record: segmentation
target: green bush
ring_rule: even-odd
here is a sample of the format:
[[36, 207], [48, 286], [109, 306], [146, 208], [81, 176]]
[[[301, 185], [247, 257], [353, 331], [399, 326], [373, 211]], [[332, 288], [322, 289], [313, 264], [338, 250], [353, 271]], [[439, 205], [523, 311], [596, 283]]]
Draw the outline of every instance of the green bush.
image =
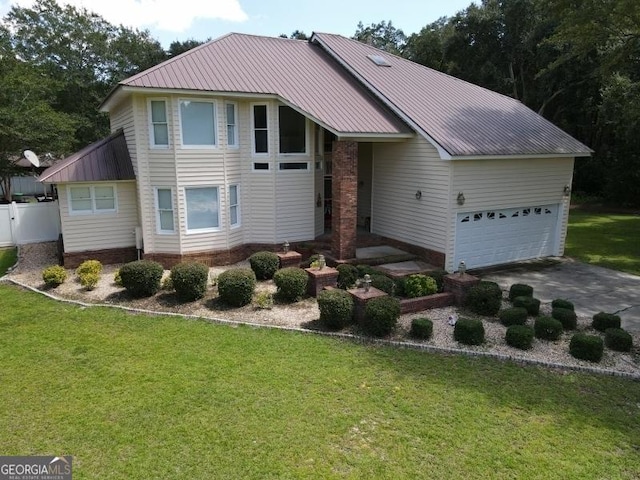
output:
[[319, 293], [317, 297], [317, 301], [320, 312], [320, 321], [328, 328], [334, 330], [338, 330], [343, 328], [352, 322], [354, 305], [351, 295], [346, 291], [338, 289], [333, 289], [329, 290], [324, 290]]
[[45, 284], [49, 287], [56, 287], [63, 283], [67, 278], [67, 273], [64, 267], [58, 265], [54, 265], [48, 267], [43, 270], [42, 274], [42, 278]]
[[534, 329], [525, 325], [512, 325], [507, 328], [505, 338], [507, 344], [513, 347], [523, 350], [527, 350], [531, 348], [534, 336]]
[[571, 355], [576, 358], [594, 362], [599, 362], [602, 357], [604, 349], [604, 344], [602, 338], [598, 336], [581, 333], [575, 333], [570, 341], [569, 350]]
[[338, 274], [337, 284], [338, 288], [343, 289], [348, 289], [354, 286], [359, 277], [358, 276], [358, 270], [355, 266], [348, 264], [342, 264], [337, 266]]
[[174, 288], [172, 278], [169, 272], [169, 275], [164, 276], [161, 280], [161, 285], [160, 289], [165, 291], [170, 292], [174, 291]]
[[406, 277], [399, 277], [394, 280], [395, 286], [395, 290], [394, 292], [396, 296], [401, 297], [406, 297], [405, 287], [406, 281]]
[[477, 286], [486, 291], [490, 295], [502, 301], [502, 291], [500, 287], [496, 282], [488, 281], [480, 281]]
[[121, 277], [119, 268], [118, 270], [115, 271], [113, 279], [113, 283], [117, 286], [121, 287], [123, 286]]
[[319, 258], [319, 254], [313, 254], [306, 260], [302, 262], [301, 263], [301, 267], [304, 268], [310, 268], [313, 263], [317, 262]]
[[231, 306], [240, 307], [250, 303], [257, 283], [255, 273], [250, 268], [232, 268], [221, 273], [218, 277], [218, 291], [221, 301]]
[[536, 338], [547, 340], [555, 340], [559, 339], [563, 331], [563, 327], [562, 323], [558, 320], [551, 317], [544, 316], [536, 318], [534, 325], [534, 330]]
[[427, 318], [422, 317], [420, 318], [414, 318], [411, 323], [411, 328], [410, 333], [411, 337], [419, 339], [428, 339], [432, 336], [433, 328], [433, 322]]
[[524, 325], [526, 321], [528, 314], [527, 310], [522, 307], [514, 307], [505, 309], [499, 312], [498, 316], [500, 320], [503, 325], [508, 327], [512, 325]]
[[100, 274], [93, 272], [83, 272], [79, 277], [81, 285], [87, 290], [94, 290], [97, 286], [99, 282], [100, 278]]
[[358, 278], [362, 278], [366, 274], [368, 274], [372, 276], [375, 274], [379, 274], [379, 272], [374, 269], [371, 265], [361, 264], [360, 264], [356, 266], [358, 273]]
[[158, 292], [162, 276], [164, 271], [162, 265], [158, 262], [147, 260], [140, 260], [125, 264], [120, 269], [120, 276], [124, 287], [131, 296], [138, 298], [151, 296]]
[[279, 266], [279, 258], [276, 253], [265, 251], [261, 251], [256, 253], [255, 253], [249, 257], [249, 261], [251, 268], [254, 272], [258, 280], [272, 279]]
[[101, 274], [103, 267], [100, 261], [96, 260], [86, 260], [79, 265], [76, 270], [76, 274], [80, 277], [82, 275], [86, 273], [90, 273]]
[[609, 328], [605, 330], [605, 343], [607, 347], [613, 350], [624, 352], [630, 352], [633, 345], [633, 341], [632, 337], [629, 333], [624, 330], [620, 328]]
[[438, 270], [434, 270], [430, 272], [429, 271], [429, 276], [435, 280], [437, 285], [437, 292], [443, 292], [444, 290], [444, 277], [449, 273], [445, 270], [439, 269]]
[[365, 307], [364, 318], [362, 322], [362, 327], [365, 332], [376, 337], [382, 337], [391, 333], [396, 326], [400, 313], [400, 302], [396, 298], [388, 296], [374, 298], [368, 302]]
[[541, 301], [540, 300], [532, 297], [524, 296], [520, 296], [514, 298], [512, 303], [514, 307], [521, 307], [526, 309], [528, 314], [532, 316], [537, 316], [539, 313]]
[[482, 321], [478, 319], [461, 318], [455, 323], [454, 332], [454, 339], [459, 342], [468, 345], [479, 345], [484, 342], [485, 332]]
[[404, 288], [406, 296], [409, 298], [413, 298], [425, 296], [437, 293], [437, 283], [433, 278], [420, 274], [415, 274], [410, 276], [406, 279]]
[[609, 328], [621, 328], [621, 318], [617, 315], [603, 312], [599, 312], [593, 316], [592, 325], [593, 328], [599, 331], [604, 332]]
[[254, 304], [257, 309], [270, 309], [274, 306], [274, 301], [272, 293], [265, 291], [257, 292], [254, 299]]
[[497, 314], [502, 305], [502, 293], [500, 289], [495, 289], [493, 282], [480, 282], [479, 284], [470, 288], [465, 299], [465, 306], [474, 313], [481, 315], [492, 316]]
[[294, 302], [299, 300], [305, 295], [307, 290], [308, 276], [306, 272], [302, 269], [297, 267], [287, 267], [289, 268], [280, 269], [274, 274], [273, 279], [277, 287], [277, 296], [284, 301]]
[[576, 313], [572, 310], [563, 308], [553, 308], [552, 311], [551, 316], [561, 322], [563, 326], [564, 330], [575, 330], [577, 327], [577, 317]]
[[571, 310], [575, 310], [574, 305], [573, 303], [567, 300], [563, 299], [556, 299], [552, 301], [551, 305], [552, 309], [559, 308], [563, 308]]
[[177, 297], [182, 301], [188, 302], [203, 298], [206, 293], [209, 273], [209, 269], [205, 264], [194, 262], [185, 262], [175, 265], [171, 270], [170, 278]]
[[514, 298], [522, 296], [526, 296], [533, 297], [533, 287], [525, 284], [514, 284], [510, 287], [509, 294], [509, 301], [513, 301]]
[[385, 292], [386, 293], [392, 295], [395, 291], [395, 281], [385, 275], [381, 274], [371, 274], [371, 286]]

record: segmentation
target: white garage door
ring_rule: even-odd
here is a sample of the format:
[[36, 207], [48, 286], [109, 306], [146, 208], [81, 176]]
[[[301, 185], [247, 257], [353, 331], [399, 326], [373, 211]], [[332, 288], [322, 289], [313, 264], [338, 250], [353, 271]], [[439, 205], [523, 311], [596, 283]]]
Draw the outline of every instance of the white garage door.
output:
[[555, 250], [559, 207], [558, 204], [517, 208], [470, 212], [458, 214], [457, 218], [454, 267], [458, 266], [460, 261], [464, 260], [468, 268], [475, 268], [553, 255]]

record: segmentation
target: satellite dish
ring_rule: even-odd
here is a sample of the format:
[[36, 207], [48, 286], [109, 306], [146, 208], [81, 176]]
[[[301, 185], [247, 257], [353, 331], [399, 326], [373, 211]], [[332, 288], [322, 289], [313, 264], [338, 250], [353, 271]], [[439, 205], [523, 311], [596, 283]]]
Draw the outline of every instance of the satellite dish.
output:
[[39, 167], [40, 165], [39, 159], [38, 157], [33, 151], [29, 150], [25, 150], [23, 153], [24, 157], [35, 167]]

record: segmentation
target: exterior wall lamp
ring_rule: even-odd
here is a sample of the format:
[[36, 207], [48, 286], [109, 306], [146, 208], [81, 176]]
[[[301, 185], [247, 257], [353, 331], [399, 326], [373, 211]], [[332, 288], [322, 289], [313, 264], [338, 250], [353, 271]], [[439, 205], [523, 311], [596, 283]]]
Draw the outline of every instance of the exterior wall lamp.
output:
[[463, 192], [459, 192], [457, 196], [457, 204], [461, 206], [464, 205], [464, 204], [466, 200]]
[[563, 195], [566, 197], [570, 196], [571, 192], [571, 188], [568, 184], [564, 186], [563, 191]]
[[417, 192], [415, 193], [415, 197], [418, 201], [419, 200], [422, 198], [422, 192], [421, 190], [417, 190]]

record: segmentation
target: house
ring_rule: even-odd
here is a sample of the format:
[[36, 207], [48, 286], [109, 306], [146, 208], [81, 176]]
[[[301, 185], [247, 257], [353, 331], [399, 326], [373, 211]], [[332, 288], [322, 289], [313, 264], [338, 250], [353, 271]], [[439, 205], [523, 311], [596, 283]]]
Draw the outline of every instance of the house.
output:
[[563, 254], [574, 158], [590, 155], [591, 150], [516, 100], [463, 81], [339, 35], [316, 33], [307, 41], [234, 34], [223, 36], [120, 82], [99, 107], [110, 116], [112, 135], [80, 151], [43, 173], [41, 181], [58, 184], [66, 264], [71, 266], [88, 257], [121, 262], [137, 257], [136, 244], [145, 257], [169, 265], [188, 259], [220, 264], [237, 261], [256, 249], [275, 248], [285, 242], [310, 241], [331, 229], [332, 255], [341, 261], [356, 257], [356, 229], [364, 228], [436, 265], [453, 272], [462, 260], [471, 268]]

